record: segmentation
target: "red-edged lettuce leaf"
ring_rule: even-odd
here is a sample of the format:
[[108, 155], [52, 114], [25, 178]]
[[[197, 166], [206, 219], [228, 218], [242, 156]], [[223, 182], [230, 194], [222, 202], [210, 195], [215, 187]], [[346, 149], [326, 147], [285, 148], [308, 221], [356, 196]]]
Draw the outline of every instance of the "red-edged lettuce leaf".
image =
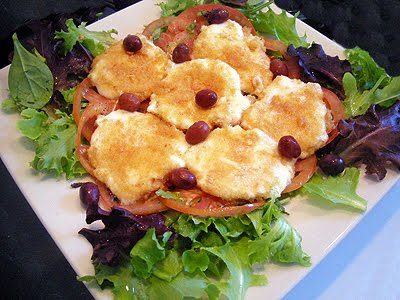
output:
[[343, 121], [342, 120], [338, 127], [340, 133], [333, 143], [333, 152], [343, 157], [347, 165], [357, 166], [361, 164], [365, 164], [367, 174], [375, 174], [380, 181], [386, 176], [388, 163], [400, 169], [400, 100], [391, 107], [385, 109], [375, 105], [370, 107], [367, 113], [354, 119]]
[[143, 216], [132, 215], [129, 211], [119, 208], [112, 209], [111, 211], [106, 211], [102, 209], [96, 204], [92, 204], [88, 206], [86, 213], [86, 222], [90, 224], [100, 219], [105, 225], [104, 229], [98, 230], [91, 230], [83, 227], [78, 233], [82, 235], [92, 244], [93, 248], [92, 262], [112, 266], [117, 266], [120, 262], [123, 255], [128, 255], [132, 248], [145, 234], [148, 229], [154, 228], [158, 236], [170, 230], [164, 224], [165, 217], [160, 214], [155, 214]]
[[301, 68], [301, 79], [306, 82], [315, 82], [333, 90], [342, 100], [344, 97], [344, 92], [342, 80], [345, 73], [347, 72], [351, 72], [351, 68], [350, 63], [346, 60], [340, 60], [337, 55], [334, 57], [326, 55], [321, 45], [313, 43], [310, 48], [302, 47], [295, 48], [293, 45], [289, 45], [288, 50], [288, 55], [299, 58], [299, 64]]

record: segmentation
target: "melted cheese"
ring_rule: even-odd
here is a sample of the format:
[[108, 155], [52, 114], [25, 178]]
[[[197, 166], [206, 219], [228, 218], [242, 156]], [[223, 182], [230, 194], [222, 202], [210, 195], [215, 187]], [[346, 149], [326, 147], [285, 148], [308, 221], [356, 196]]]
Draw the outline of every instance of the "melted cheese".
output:
[[95, 169], [94, 172], [96, 177], [107, 185], [114, 194], [120, 199], [123, 204], [130, 204], [140, 199], [148, 194], [162, 187], [162, 180], [167, 173], [173, 169], [185, 166], [183, 155], [187, 148], [183, 133], [151, 114], [134, 113], [118, 110], [104, 117], [99, 117], [97, 121], [98, 127], [93, 134], [88, 152], [89, 160]]
[[272, 80], [272, 74], [269, 69], [269, 59], [265, 52], [265, 48], [262, 39], [253, 35], [248, 32], [244, 32], [241, 26], [233, 21], [229, 20], [221, 24], [215, 24], [208, 26], [203, 26], [200, 33], [194, 43], [193, 53], [192, 54], [193, 58], [209, 58], [222, 60], [230, 65], [239, 73], [241, 81], [241, 88], [244, 92], [261, 96], [265, 88], [269, 85]]
[[305, 83], [296, 79], [290, 79], [284, 76], [278, 76], [266, 90], [264, 98], [251, 105], [249, 109], [245, 111], [241, 124], [245, 129], [257, 128], [261, 129], [277, 141], [283, 136], [290, 135], [294, 137], [300, 145], [302, 150], [301, 159], [313, 154], [318, 149], [325, 144], [328, 138], [327, 130], [331, 125], [331, 119], [329, 111], [324, 103], [322, 90], [319, 84], [313, 83]]
[[[245, 109], [249, 107], [250, 103], [249, 99], [241, 94], [240, 87], [240, 78], [236, 71], [227, 64], [219, 60], [201, 59], [194, 60], [175, 65], [170, 71], [167, 76], [161, 83], [159, 87], [152, 96], [148, 111], [157, 115], [166, 121], [181, 129], [186, 129], [196, 122], [200, 120], [207, 122], [210, 126], [222, 126], [234, 124], [238, 124]], [[195, 99], [196, 93], [204, 89], [210, 89], [217, 93], [218, 99], [216, 103], [212, 108], [206, 109], [200, 107], [196, 104]]]
[[239, 126], [215, 129], [203, 143], [193, 146], [187, 151], [185, 158], [187, 166], [195, 175], [197, 179], [198, 185], [202, 190], [212, 195], [217, 196], [229, 201], [241, 199], [248, 200], [259, 198], [267, 199], [271, 196], [278, 196], [289, 183], [294, 174], [294, 161], [283, 159], [278, 153], [277, 146], [277, 142], [272, 139], [259, 129], [245, 130]]
[[142, 49], [135, 53], [129, 53], [125, 51], [121, 41], [113, 45], [104, 53], [98, 56], [94, 59], [89, 77], [97, 89], [100, 94], [108, 98], [116, 98], [125, 92], [133, 93], [143, 100], [147, 99], [165, 76], [171, 63], [168, 58], [167, 54], [150, 42], [142, 35], [138, 35], [142, 42]]

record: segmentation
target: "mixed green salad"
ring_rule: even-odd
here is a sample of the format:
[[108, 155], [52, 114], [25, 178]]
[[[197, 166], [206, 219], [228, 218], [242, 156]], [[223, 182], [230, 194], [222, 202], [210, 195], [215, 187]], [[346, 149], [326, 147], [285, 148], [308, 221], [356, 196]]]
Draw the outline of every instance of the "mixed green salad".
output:
[[[100, 230], [81, 229], [80, 233], [93, 245], [93, 262], [96, 274], [78, 278], [85, 282], [95, 281], [101, 288], [111, 289], [116, 299], [154, 299], [219, 298], [244, 299], [248, 287], [267, 284], [267, 277], [254, 271], [255, 267], [270, 263], [294, 264], [309, 267], [312, 259], [302, 250], [300, 234], [286, 221], [285, 205], [293, 196], [302, 195], [322, 201], [327, 201], [362, 212], [367, 208], [367, 201], [356, 194], [360, 173], [358, 166], [365, 165], [367, 174], [380, 180], [385, 177], [388, 166], [400, 169], [400, 77], [390, 77], [383, 68], [379, 67], [367, 52], [357, 47], [346, 51], [347, 61], [326, 55], [320, 45], [308, 42], [305, 36], [299, 36], [295, 28], [296, 19], [285, 12], [275, 13], [270, 7], [272, 1], [248, 0], [182, 0], [169, 0], [159, 4], [163, 17], [174, 17], [191, 7], [208, 3], [227, 5], [236, 9], [246, 16], [258, 33], [268, 35], [289, 46], [286, 54], [296, 58], [301, 70], [301, 79], [306, 82], [316, 82], [336, 93], [342, 101], [346, 115], [337, 128], [337, 136], [317, 154], [321, 157], [329, 152], [338, 155], [345, 161], [346, 168], [339, 176], [329, 176], [319, 171], [300, 189], [276, 199], [270, 199], [262, 208], [245, 215], [219, 218], [211, 217], [203, 218], [171, 211], [139, 217], [119, 208], [106, 211], [99, 207], [97, 190], [93, 188], [91, 196], [98, 201], [87, 201], [87, 224], [100, 220], [106, 226]], [[75, 142], [77, 126], [72, 115], [73, 96], [77, 86], [88, 74], [93, 58], [102, 53], [114, 42], [115, 30], [99, 32], [88, 30], [85, 23], [78, 25], [71, 18], [64, 23], [52, 24], [35, 32], [30, 39], [21, 41], [13, 34], [14, 54], [8, 77], [9, 98], [2, 102], [2, 109], [10, 113], [17, 112], [22, 116], [16, 125], [22, 135], [30, 139], [35, 147], [35, 155], [30, 167], [43, 174], [70, 179], [79, 178], [86, 173], [76, 156]], [[154, 29], [153, 39], [157, 39], [169, 28], [165, 26]], [[159, 196], [174, 199], [178, 196], [172, 192], [160, 192]], [[269, 55], [285, 60], [282, 52], [270, 50]]]

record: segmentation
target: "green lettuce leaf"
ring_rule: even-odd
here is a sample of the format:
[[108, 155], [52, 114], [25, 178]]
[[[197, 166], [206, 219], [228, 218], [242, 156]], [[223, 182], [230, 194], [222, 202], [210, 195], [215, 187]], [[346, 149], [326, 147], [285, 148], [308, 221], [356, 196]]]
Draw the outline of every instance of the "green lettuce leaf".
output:
[[209, 257], [205, 252], [198, 249], [194, 250], [195, 249], [189, 249], [191, 250], [186, 250], [182, 255], [182, 261], [184, 268], [185, 271], [190, 273], [194, 273], [198, 270], [203, 271], [203, 272], [207, 270], [209, 266], [210, 262], [210, 258]]
[[138, 241], [132, 249], [130, 253], [131, 259], [132, 264], [134, 268], [134, 272], [138, 277], [143, 278], [148, 278], [152, 274], [152, 270], [155, 264], [164, 259], [166, 255], [165, 250], [160, 244], [155, 233], [155, 229], [151, 227], [146, 233], [144, 237]]
[[185, 1], [179, 0], [167, 0], [167, 1], [159, 3], [158, 5], [160, 6], [162, 12], [161, 13], [163, 17], [177, 15], [183, 11], [191, 7], [202, 4], [206, 1], [198, 0], [183, 0]]
[[260, 224], [261, 228], [260, 230], [261, 234], [259, 238], [250, 241], [250, 249], [249, 254], [252, 263], [263, 263], [266, 259], [280, 263], [297, 263], [303, 266], [310, 266], [310, 257], [302, 250], [301, 243], [301, 237], [298, 233], [287, 221], [283, 216], [281, 211], [278, 205], [274, 203], [268, 206], [266, 210], [257, 216], [252, 213], [253, 224]]
[[48, 117], [44, 112], [36, 110], [31, 108], [27, 108], [21, 112], [21, 115], [24, 119], [17, 121], [17, 129], [25, 136], [32, 140], [37, 140], [46, 130]]
[[379, 104], [381, 106], [385, 107], [389, 107], [393, 105], [399, 98], [400, 100], [400, 76], [390, 78], [390, 82], [384, 87], [376, 90], [374, 95], [376, 100], [375, 99], [375, 104]]
[[206, 290], [210, 283], [208, 279], [198, 275], [192, 275], [182, 272], [170, 282], [161, 280], [154, 276], [149, 279], [145, 287], [147, 294], [147, 299], [151, 300], [155, 299], [176, 300], [174, 299], [181, 300], [191, 298], [199, 299], [203, 298], [207, 298], [207, 294]]
[[357, 87], [357, 79], [350, 73], [346, 73], [343, 78], [343, 84], [346, 97], [343, 102], [346, 112], [347, 117], [354, 117], [360, 115], [365, 114], [370, 106], [374, 104], [378, 104], [382, 106], [388, 107], [394, 104], [395, 101], [400, 98], [400, 76], [391, 78], [386, 86], [380, 89], [379, 88], [383, 81], [387, 79], [386, 75], [382, 75], [371, 89], [360, 92]]
[[175, 299], [200, 298], [219, 299], [220, 295], [230, 299], [244, 299], [247, 290], [250, 286], [266, 284], [266, 276], [255, 274], [253, 270], [254, 264], [269, 262], [290, 263], [298, 263], [304, 266], [310, 265], [310, 259], [303, 251], [301, 247], [301, 238], [284, 218], [280, 207], [271, 200], [264, 208], [250, 214], [238, 217], [214, 218], [199, 218], [182, 214], [172, 213], [166, 213], [166, 224], [172, 227], [178, 236], [173, 243], [167, 242], [171, 236], [157, 237], [154, 229], [150, 229], [142, 239], [138, 241], [132, 249], [127, 263], [115, 268], [99, 265], [95, 267], [96, 274], [79, 279], [83, 281], [95, 280], [100, 286], [110, 287], [117, 298], [128, 299]]
[[201, 218], [190, 215], [183, 214], [178, 218], [177, 222], [173, 225], [176, 230], [178, 230], [179, 234], [185, 237], [189, 237], [192, 241], [196, 241], [198, 237], [201, 233], [208, 233], [209, 228], [212, 223], [212, 218]]
[[75, 139], [77, 127], [72, 117], [63, 113], [58, 113], [60, 118], [56, 120], [47, 127], [45, 132], [36, 140], [37, 145], [36, 150], [36, 155], [31, 164], [32, 167], [37, 170], [55, 174], [57, 177], [64, 173], [66, 174], [67, 179], [85, 174], [86, 172], [79, 163], [75, 155]]
[[153, 275], [159, 278], [160, 279], [165, 280], [169, 282], [174, 278], [182, 271], [182, 267], [181, 258], [176, 250], [172, 250], [167, 252], [165, 259], [162, 260], [155, 264], [153, 269], [152, 271]]
[[45, 106], [49, 101], [53, 93], [53, 84], [54, 82], [52, 73], [42, 57], [31, 53], [22, 46], [18, 39], [16, 33], [12, 37], [14, 45], [14, 53], [8, 77], [8, 83], [10, 96], [17, 105], [28, 108], [39, 109]]
[[112, 267], [100, 264], [95, 266], [95, 275], [91, 276], [85, 276], [78, 278], [80, 281], [87, 282], [95, 281], [100, 286], [104, 288], [110, 288], [116, 299], [149, 300], [157, 299], [172, 300], [181, 300], [189, 298], [193, 298], [198, 299], [203, 298], [207, 298], [207, 293], [211, 292], [214, 296], [210, 299], [218, 299], [215, 296], [219, 294], [219, 289], [210, 290], [210, 281], [206, 278], [202, 276], [189, 274], [181, 272], [172, 281], [165, 281], [153, 275], [147, 279], [142, 279], [135, 276], [132, 264], [128, 260], [117, 267]]
[[151, 35], [152, 37], [153, 43], [154, 43], [160, 38], [162, 33], [167, 31], [167, 26], [163, 27], [159, 27], [155, 29]]
[[35, 145], [35, 155], [34, 159], [30, 164], [35, 170], [56, 176], [60, 176], [63, 173], [65, 173], [67, 180], [85, 174], [86, 172], [77, 159], [75, 155], [75, 139], [77, 127], [72, 117], [64, 113], [56, 112], [57, 119], [49, 123], [49, 118], [43, 111], [39, 111], [34, 109], [29, 108], [22, 111], [21, 115], [24, 119], [18, 121], [17, 126], [21, 133], [33, 141]]
[[245, 13], [257, 31], [261, 33], [269, 34], [273, 36], [277, 39], [288, 45], [292, 44], [296, 47], [308, 47], [309, 45], [306, 39], [306, 35], [301, 37], [297, 32], [295, 24], [296, 23], [297, 13], [294, 17], [290, 17], [284, 10], [279, 14], [275, 13], [272, 9], [269, 9], [265, 12], [261, 11], [257, 11], [254, 13]]
[[133, 275], [133, 269], [131, 264], [127, 261], [116, 267], [112, 267], [100, 264], [95, 266], [95, 276], [86, 276], [79, 278], [80, 281], [89, 282], [95, 280], [97, 284], [103, 287], [108, 286], [110, 283], [112, 286], [112, 291], [116, 299], [146, 299], [146, 292], [142, 282]]
[[304, 192], [311, 197], [318, 199], [324, 199], [336, 204], [339, 204], [352, 207], [364, 211], [367, 207], [367, 201], [358, 195], [357, 196], [356, 190], [359, 180], [360, 171], [356, 168], [347, 168], [341, 176], [331, 177], [325, 177], [318, 173], [314, 174], [310, 181], [303, 186], [301, 191]]
[[374, 101], [374, 93], [384, 79], [384, 77], [382, 77], [377, 81], [372, 89], [364, 91], [362, 93], [358, 91], [356, 78], [350, 73], [346, 73], [343, 78], [343, 85], [345, 92], [346, 99], [343, 102], [347, 117], [353, 117], [359, 115], [364, 114], [373, 103]]
[[176, 201], [181, 201], [181, 198], [179, 193], [177, 192], [172, 192], [168, 191], [158, 190], [157, 192], [156, 190], [156, 195], [163, 198], [167, 199], [178, 200]]
[[77, 42], [81, 43], [84, 46], [95, 56], [96, 56], [104, 52], [108, 46], [114, 43], [115, 41], [112, 35], [118, 32], [114, 29], [107, 31], [91, 31], [86, 28], [86, 23], [84, 22], [77, 27], [74, 23], [73, 19], [68, 19], [65, 23], [67, 27], [67, 32], [61, 31], [55, 33], [55, 39], [62, 39], [64, 42], [62, 50], [64, 55], [71, 51]]
[[61, 93], [64, 99], [67, 104], [73, 104], [73, 100], [75, 92], [77, 88], [78, 87], [74, 87], [63, 91], [61, 91]]
[[214, 225], [216, 229], [220, 234], [223, 237], [228, 240], [232, 238], [238, 237], [245, 232], [252, 233], [254, 237], [254, 228], [249, 218], [240, 216], [241, 217], [221, 218], [215, 218], [212, 220]]
[[[221, 292], [231, 299], [241, 299], [245, 294], [248, 287], [254, 285], [265, 284], [266, 280], [264, 276], [257, 276], [253, 274], [252, 268], [255, 263], [263, 263], [271, 261], [282, 263], [297, 263], [303, 266], [310, 266], [310, 257], [302, 251], [300, 235], [290, 225], [283, 216], [280, 207], [271, 201], [265, 208], [244, 216], [224, 218], [196, 218], [192, 216], [181, 215], [172, 225], [177, 232], [181, 235], [181, 228], [184, 228], [184, 233], [186, 237], [192, 238], [196, 245], [201, 244], [201, 248], [184, 251], [182, 260], [186, 272], [210, 271], [214, 274], [224, 273], [223, 269], [213, 268], [218, 264], [208, 255], [202, 251], [206, 251], [221, 260], [229, 272], [228, 280], [219, 286]], [[210, 235], [213, 241], [218, 241], [212, 246], [206, 246], [210, 240]], [[220, 238], [215, 238], [216, 234]]]
[[303, 252], [301, 245], [302, 238], [295, 229], [287, 222], [285, 218], [281, 217], [274, 222], [270, 232], [263, 238], [261, 240], [265, 239], [265, 243], [269, 248], [271, 258], [274, 262], [285, 263], [297, 263], [303, 266], [309, 266], [311, 265], [309, 256]]
[[1, 104], [1, 108], [4, 112], [9, 113], [14, 113], [18, 111], [19, 109], [18, 105], [17, 104], [13, 98], [8, 98], [4, 100], [3, 101]]
[[230, 299], [244, 299], [247, 290], [251, 285], [253, 278], [253, 273], [248, 253], [248, 239], [244, 239], [234, 244], [226, 243], [225, 245], [218, 247], [208, 247], [203, 249], [218, 257], [225, 263], [230, 274], [227, 284], [226, 290], [222, 292]]
[[380, 67], [373, 59], [368, 52], [358, 47], [354, 47], [356, 48], [348, 49], [345, 51], [347, 58], [350, 63], [352, 68], [352, 72], [357, 82], [358, 89], [362, 91], [372, 89], [378, 80], [380, 80], [382, 75], [386, 78], [381, 82], [380, 87], [383, 87], [389, 83], [389, 77], [383, 68]]

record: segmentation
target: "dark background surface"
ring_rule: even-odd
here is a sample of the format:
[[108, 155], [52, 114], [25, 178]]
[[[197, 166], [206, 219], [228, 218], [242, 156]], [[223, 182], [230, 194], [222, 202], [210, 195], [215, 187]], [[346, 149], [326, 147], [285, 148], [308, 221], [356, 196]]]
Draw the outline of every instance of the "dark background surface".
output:
[[[0, 299], [92, 299], [84, 285], [76, 281], [76, 274], [45, 230], [14, 182], [4, 166], [0, 161], [1, 194], [0, 201]], [[398, 75], [400, 71], [400, 0], [382, 0], [378, 1], [368, 0], [317, 0], [313, 1], [301, 0], [279, 0], [275, 2], [283, 8], [293, 12], [300, 10], [302, 14], [301, 18], [315, 28], [344, 46], [351, 47], [357, 45], [371, 52], [375, 59], [393, 75]], [[107, 14], [138, 1], [129, 0], [119, 1], [43, 1], [8, 1], [0, 0], [0, 38], [1, 42], [0, 59], [1, 66], [8, 64], [9, 36], [18, 27], [36, 16], [44, 17], [52, 13], [72, 12], [82, 7], [88, 7], [94, 4]], [[103, 9], [106, 3], [107, 9]], [[47, 5], [43, 3], [53, 3]]]

